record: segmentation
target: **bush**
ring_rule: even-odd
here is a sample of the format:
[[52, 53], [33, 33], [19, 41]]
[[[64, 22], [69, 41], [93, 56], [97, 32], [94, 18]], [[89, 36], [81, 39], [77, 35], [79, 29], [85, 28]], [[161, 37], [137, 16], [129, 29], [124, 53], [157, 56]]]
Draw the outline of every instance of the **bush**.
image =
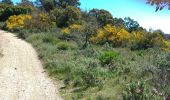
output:
[[0, 29], [4, 29], [5, 27], [5, 22], [0, 22]]
[[68, 26], [70, 27], [64, 28], [61, 30], [62, 34], [61, 38], [65, 40], [73, 40], [80, 39], [80, 37], [79, 37], [84, 30], [84, 27], [81, 25], [75, 24], [71, 24], [73, 25]]
[[67, 50], [72, 49], [76, 49], [78, 47], [73, 43], [65, 42], [61, 42], [57, 44], [57, 48], [60, 50]]
[[90, 39], [91, 42], [96, 43], [104, 44], [104, 43], [108, 42], [114, 46], [120, 46], [118, 47], [123, 46], [123, 47], [126, 46], [128, 44], [130, 37], [129, 31], [128, 33], [125, 29], [116, 27], [109, 24], [107, 25], [102, 28], [98, 29], [97, 34], [92, 36]]
[[87, 70], [82, 73], [82, 77], [84, 85], [88, 88], [89, 87], [93, 87], [98, 86], [99, 88], [100, 91], [103, 87], [103, 82], [99, 77], [98, 71], [99, 73], [99, 71], [95, 69], [97, 68], [94, 68], [91, 66], [87, 67]]
[[114, 51], [106, 51], [100, 55], [99, 59], [103, 67], [105, 65], [111, 64], [114, 62], [112, 61], [118, 60], [119, 56], [119, 53], [118, 53]]
[[4, 5], [0, 5], [0, 10], [1, 8], [0, 13], [0, 21], [6, 21], [10, 16], [24, 14], [29, 14], [27, 13], [31, 12], [31, 8], [19, 6], [14, 6]]
[[31, 20], [32, 18], [32, 16], [28, 15], [17, 15], [19, 16], [14, 15], [12, 16], [10, 16], [8, 20], [6, 22], [6, 27], [7, 29], [12, 31], [15, 30], [19, 30], [24, 28], [25, 26], [25, 20]]
[[136, 32], [132, 32], [131, 37], [131, 50], [135, 50], [146, 49], [155, 47], [157, 48], [161, 48], [163, 50], [168, 51], [170, 50], [169, 41], [166, 40], [161, 34], [157, 33], [152, 33], [144, 31], [134, 31]]
[[21, 30], [20, 29], [18, 33], [16, 33], [19, 38], [26, 39], [30, 34], [28, 30], [24, 29]]
[[125, 91], [123, 93], [123, 100], [161, 100], [162, 98], [162, 97], [158, 95], [154, 95], [148, 87], [146, 87], [146, 83], [144, 81], [141, 81], [137, 82], [132, 82], [128, 84], [125, 88]]
[[25, 28], [31, 30], [29, 31], [38, 32], [44, 32], [48, 31], [54, 27], [55, 25], [54, 21], [53, 23], [48, 14], [44, 13], [33, 12], [32, 15], [31, 13], [32, 18], [33, 19], [25, 21]]
[[57, 47], [59, 50], [68, 50], [69, 48], [69, 47], [68, 43], [64, 42], [62, 42], [58, 44]]

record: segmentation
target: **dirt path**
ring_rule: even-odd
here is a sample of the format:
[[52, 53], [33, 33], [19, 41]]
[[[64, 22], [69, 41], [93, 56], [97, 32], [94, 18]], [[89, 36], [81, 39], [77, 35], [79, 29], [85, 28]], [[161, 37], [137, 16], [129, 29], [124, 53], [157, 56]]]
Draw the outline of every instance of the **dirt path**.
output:
[[41, 63], [38, 59], [37, 55], [35, 51], [30, 44], [29, 44], [22, 40], [18, 39], [13, 34], [2, 31], [0, 31], [0, 44], [3, 51], [3, 56], [0, 60], [0, 100], [62, 100], [60, 99], [58, 91], [55, 87], [52, 81], [48, 78], [43, 69]]

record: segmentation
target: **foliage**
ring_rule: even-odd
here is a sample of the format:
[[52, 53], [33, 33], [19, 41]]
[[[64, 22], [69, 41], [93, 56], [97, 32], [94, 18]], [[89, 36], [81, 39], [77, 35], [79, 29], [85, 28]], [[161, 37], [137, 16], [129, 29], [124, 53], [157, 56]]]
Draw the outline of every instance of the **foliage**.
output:
[[21, 0], [21, 2], [16, 4], [18, 5], [17, 6], [25, 7], [30, 8], [33, 10], [34, 8], [35, 10], [34, 3], [32, 1], [26, 0]]
[[92, 36], [90, 40], [95, 43], [103, 43], [107, 42], [112, 43], [113, 46], [126, 46], [129, 40], [130, 36], [129, 32], [126, 31], [126, 30], [122, 28], [118, 29], [120, 28], [107, 24], [109, 25], [107, 25], [102, 28], [101, 28], [98, 30], [96, 35], [94, 36]]
[[153, 76], [152, 81], [154, 86], [157, 93], [158, 94], [162, 95], [166, 100], [170, 99], [170, 82], [169, 78], [170, 74], [169, 72], [170, 66], [170, 55], [169, 53], [157, 51], [155, 49], [154, 56], [155, 58], [153, 62], [156, 67], [156, 68], [157, 69], [153, 70], [154, 69], [150, 70], [153, 74]]
[[153, 100], [158, 99], [156, 100], [161, 100], [161, 96], [155, 95], [155, 97], [153, 93], [152, 95], [152, 93], [149, 89], [149, 87], [147, 87], [145, 82], [143, 81], [139, 81], [141, 82], [132, 82], [127, 85], [125, 91], [123, 93], [123, 100], [148, 100], [152, 99]]
[[13, 31], [11, 30], [16, 30], [23, 29], [25, 26], [25, 22], [24, 24], [25, 20], [31, 20], [32, 18], [32, 16], [28, 15], [17, 15], [19, 16], [14, 15], [12, 17], [11, 15], [7, 21], [6, 20], [6, 25], [7, 29]]
[[99, 10], [100, 9], [93, 9], [89, 11], [89, 15], [95, 17], [96, 17], [97, 20], [99, 24], [99, 26], [104, 26], [108, 24], [112, 24], [113, 22], [113, 18], [110, 12], [107, 11], [103, 9]]
[[66, 8], [68, 6], [72, 6], [76, 7], [80, 6], [80, 1], [78, 0], [59, 0], [55, 2], [56, 5], [62, 7], [62, 8]]
[[170, 1], [168, 0], [147, 0], [147, 3], [152, 5], [156, 5], [156, 11], [155, 9], [156, 13], [158, 10], [162, 10], [164, 7], [168, 6], [168, 9], [170, 9]]
[[10, 16], [15, 15], [26, 14], [30, 12], [31, 10], [31, 9], [26, 7], [16, 6], [2, 5], [0, 3], [0, 10], [1, 8], [0, 13], [0, 21], [6, 21]]
[[68, 6], [66, 9], [66, 13], [65, 11], [66, 15], [64, 16], [68, 17], [66, 19], [66, 26], [73, 24], [77, 24], [80, 23], [81, 15], [81, 13], [79, 9], [71, 6]]
[[59, 42], [57, 45], [58, 50], [63, 50], [76, 49], [78, 47], [74, 46], [76, 45], [70, 44], [67, 42]]
[[45, 11], [49, 12], [55, 8], [54, 0], [38, 0], [38, 3], [39, 1], [42, 7]]
[[48, 31], [53, 27], [55, 26], [55, 23], [51, 21], [50, 16], [49, 18], [48, 14], [44, 13], [41, 13], [35, 12], [30, 15], [32, 15], [32, 19], [30, 20], [25, 21], [26, 26], [25, 27], [25, 28], [35, 32]]
[[79, 32], [83, 32], [83, 26], [81, 25], [75, 24], [70, 25], [69, 27], [65, 28], [62, 29], [63, 34], [68, 35], [72, 33]]
[[60, 8], [55, 8], [55, 9], [50, 11], [50, 15], [51, 19], [55, 22], [58, 27], [63, 27], [65, 23], [64, 19], [65, 21], [65, 10]]
[[135, 31], [131, 33], [131, 50], [135, 50], [139, 49], [137, 50], [142, 49], [146, 49], [150, 47], [148, 42], [150, 41], [146, 38], [146, 34], [148, 34], [143, 31]]
[[4, 4], [13, 5], [13, 2], [10, 0], [2, 0], [0, 3]]
[[168, 41], [165, 39], [164, 38], [162, 34], [155, 32], [152, 33], [144, 31], [133, 31], [131, 35], [131, 49], [133, 50], [146, 49], [155, 47], [157, 48], [161, 48], [162, 50], [169, 51], [169, 41]]
[[[118, 98], [123, 99], [121, 95], [122, 91], [126, 97], [131, 97], [131, 92], [127, 89], [130, 85], [127, 85], [127, 88], [123, 87], [123, 86], [131, 81], [137, 81], [145, 77], [147, 73], [141, 74], [142, 71], [147, 72], [143, 68], [147, 65], [153, 64], [147, 59], [151, 59], [149, 55], [153, 56], [149, 50], [144, 50], [140, 52], [143, 54], [136, 54], [136, 51], [131, 51], [128, 49], [123, 49], [115, 48], [116, 51], [112, 51], [112, 47], [99, 46], [95, 45], [90, 45], [85, 49], [80, 50], [77, 48], [73, 48], [75, 43], [71, 39], [71, 41], [60, 40], [57, 35], [61, 31], [55, 31], [54, 33], [48, 32], [43, 33], [29, 34], [30, 36], [27, 37], [27, 40], [32, 43], [37, 50], [39, 54], [39, 58], [43, 61], [44, 66], [49, 74], [59, 80], [61, 80], [64, 82], [64, 86], [61, 90], [64, 95], [65, 99], [70, 99], [72, 97], [86, 99], [86, 97], [95, 98], [101, 99], [106, 98], [117, 100]], [[162, 98], [162, 96], [156, 95], [157, 96], [152, 96], [151, 90], [154, 85], [153, 85], [152, 81], [148, 80], [148, 82], [144, 82], [144, 90], [143, 95], [151, 100], [154, 98]], [[103, 54], [102, 61], [109, 61], [110, 63], [109, 68], [114, 66], [114, 70], [111, 70], [105, 67], [101, 64], [101, 60], [99, 59]], [[143, 89], [143, 88], [139, 88], [138, 82], [134, 83], [136, 88]], [[133, 92], [133, 95], [141, 97], [142, 94], [137, 94]], [[133, 56], [136, 59], [132, 60]], [[77, 95], [81, 93], [81, 96]], [[98, 96], [101, 95], [101, 97]], [[153, 57], [156, 58], [158, 57]], [[115, 66], [116, 63], [116, 68]]]
[[137, 31], [137, 30], [139, 27], [139, 23], [136, 21], [135, 21], [129, 17], [125, 17], [127, 18], [124, 18], [124, 24], [126, 28], [129, 32], [136, 31]]
[[72, 24], [79, 24], [80, 22], [81, 17], [81, 13], [79, 9], [71, 6], [66, 7], [65, 9], [57, 8], [51, 11], [51, 15], [52, 17], [55, 21], [58, 27], [67, 27]]
[[81, 49], [83, 49], [87, 48], [90, 43], [90, 41], [89, 40], [92, 35], [96, 34], [96, 33], [98, 29], [98, 23], [96, 18], [92, 16], [89, 15], [87, 11], [82, 11], [82, 21], [83, 19], [82, 24], [84, 29], [82, 38], [83, 42], [83, 45]]
[[6, 22], [0, 22], [0, 29], [4, 29], [5, 23]]
[[119, 55], [120, 54], [114, 51], [107, 51], [103, 53], [102, 53], [99, 58], [100, 62], [101, 62], [102, 66], [110, 64], [114, 64], [117, 59], [118, 61]]
[[48, 31], [49, 30], [54, 26], [56, 25], [52, 23], [51, 20], [47, 14], [43, 13], [38, 13], [38, 15], [35, 11], [36, 14], [32, 13], [34, 14], [28, 15], [17, 15], [19, 16], [15, 15], [10, 17], [6, 22], [6, 26], [8, 30], [12, 30], [15, 31], [13, 30], [25, 29], [36, 32], [44, 31]]
[[68, 6], [72, 6], [77, 8], [80, 4], [79, 0], [37, 0], [37, 2], [39, 5], [40, 6], [43, 8], [44, 8], [45, 11], [49, 12], [55, 8], [57, 7], [60, 8], [67, 8]]
[[[120, 18], [113, 18], [110, 12], [101, 9], [94, 9], [90, 11], [83, 11], [79, 8], [79, 0], [40, 0], [40, 6], [36, 5], [35, 7], [27, 0], [22, 0], [22, 2], [14, 6], [4, 4], [0, 4], [0, 15], [1, 17], [7, 8], [32, 9], [29, 11], [25, 12], [21, 10], [20, 13], [11, 13], [14, 14], [6, 22], [6, 27], [10, 30], [17, 31], [17, 36], [26, 40], [34, 46], [38, 52], [38, 56], [41, 60], [48, 74], [58, 80], [60, 80], [64, 83], [61, 91], [68, 100], [72, 97], [74, 99], [103, 99], [120, 100], [124, 98], [121, 96], [122, 91], [125, 100], [133, 99], [138, 100], [142, 99], [151, 100], [156, 98], [161, 99], [163, 97], [168, 98], [170, 89], [169, 84], [169, 63], [168, 56], [162, 55], [161, 52], [157, 53], [154, 50], [161, 50], [166, 52], [170, 50], [169, 40], [164, 38], [164, 33], [159, 30], [147, 32], [145, 28], [139, 27], [137, 22], [132, 19], [128, 18], [124, 20]], [[156, 89], [158, 93], [152, 93]], [[0, 27], [4, 25], [3, 21]], [[153, 55], [157, 54], [157, 56]], [[144, 81], [139, 80], [146, 80]]]
[[121, 18], [114, 18], [113, 21], [113, 25], [117, 26], [118, 27], [124, 27], [124, 20]]

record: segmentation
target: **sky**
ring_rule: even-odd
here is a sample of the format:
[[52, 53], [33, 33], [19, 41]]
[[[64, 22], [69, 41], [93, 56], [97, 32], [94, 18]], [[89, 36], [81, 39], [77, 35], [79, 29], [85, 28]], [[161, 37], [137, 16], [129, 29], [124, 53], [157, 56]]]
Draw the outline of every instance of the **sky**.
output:
[[[155, 29], [160, 29], [164, 32], [168, 34], [169, 33], [170, 35], [170, 10], [166, 9], [166, 8], [161, 11], [155, 12], [155, 7], [148, 4], [146, 4], [146, 0], [80, 0], [81, 4], [80, 8], [81, 7], [84, 10], [89, 10], [93, 8], [104, 9], [109, 11], [114, 16], [112, 17], [122, 18], [129, 17], [133, 19], [139, 23], [140, 25], [148, 30], [151, 28], [157, 30]], [[13, 0], [14, 2], [18, 2], [20, 0]]]

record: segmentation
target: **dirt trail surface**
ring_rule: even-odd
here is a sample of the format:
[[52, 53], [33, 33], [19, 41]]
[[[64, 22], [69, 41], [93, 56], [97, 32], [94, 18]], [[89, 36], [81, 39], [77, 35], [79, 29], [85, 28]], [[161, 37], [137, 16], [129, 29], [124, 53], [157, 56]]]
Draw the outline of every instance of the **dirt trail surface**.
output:
[[36, 53], [32, 46], [24, 41], [15, 37], [15, 35], [0, 30], [0, 44], [2, 51], [3, 57], [0, 58], [0, 100], [63, 100], [59, 97], [59, 93], [56, 87], [53, 83], [53, 81], [49, 78], [48, 77], [44, 71], [40, 61], [39, 61]]

